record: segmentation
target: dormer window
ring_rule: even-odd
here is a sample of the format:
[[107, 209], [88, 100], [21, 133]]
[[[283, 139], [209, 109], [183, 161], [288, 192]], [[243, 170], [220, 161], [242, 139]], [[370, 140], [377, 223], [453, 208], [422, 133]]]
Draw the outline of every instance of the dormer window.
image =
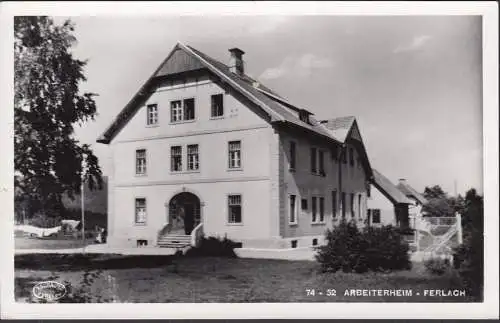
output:
[[300, 110], [299, 112], [299, 116], [300, 120], [306, 123], [309, 123], [309, 113], [303, 110]]

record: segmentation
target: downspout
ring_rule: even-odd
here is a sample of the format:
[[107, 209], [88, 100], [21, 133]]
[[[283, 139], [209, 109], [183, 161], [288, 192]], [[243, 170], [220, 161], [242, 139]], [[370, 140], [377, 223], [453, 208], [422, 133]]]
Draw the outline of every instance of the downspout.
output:
[[339, 192], [339, 199], [341, 207], [341, 213], [340, 215], [341, 219], [345, 219], [344, 215], [345, 213], [345, 202], [343, 198], [342, 189], [342, 172], [343, 156], [346, 149], [345, 148], [345, 144], [341, 144], [340, 149], [341, 147], [341, 150], [338, 162], [338, 178], [339, 184], [338, 182]]

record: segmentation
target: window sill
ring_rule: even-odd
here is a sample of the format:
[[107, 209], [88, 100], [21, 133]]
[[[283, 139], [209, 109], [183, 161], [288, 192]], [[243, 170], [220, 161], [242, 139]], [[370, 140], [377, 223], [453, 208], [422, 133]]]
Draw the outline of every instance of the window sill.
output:
[[135, 177], [146, 177], [147, 175], [147, 173], [141, 174], [137, 174], [136, 172]]
[[226, 223], [227, 226], [243, 226], [243, 223]]
[[181, 124], [188, 123], [192, 123], [198, 121], [195, 119], [191, 119], [193, 120], [188, 120], [176, 121], [172, 121], [168, 123], [171, 125]]
[[298, 223], [296, 222], [292, 222], [294, 223], [289, 223], [289, 226], [294, 227], [298, 226]]
[[296, 169], [294, 168], [289, 168], [289, 172], [295, 173], [296, 171]]
[[223, 119], [226, 117], [224, 116], [215, 116], [213, 117], [208, 118], [211, 120], [218, 120]]
[[159, 127], [159, 126], [158, 122], [157, 124], [154, 124], [146, 125], [146, 128], [154, 128]]
[[324, 221], [320, 222], [311, 222], [311, 225], [326, 225], [326, 222]]
[[184, 171], [170, 171], [169, 174], [172, 175], [189, 174], [201, 173], [200, 172], [200, 170], [188, 170]]
[[227, 171], [243, 171], [243, 168], [227, 168]]
[[147, 223], [134, 223], [134, 226], [138, 226], [142, 227], [147, 226]]

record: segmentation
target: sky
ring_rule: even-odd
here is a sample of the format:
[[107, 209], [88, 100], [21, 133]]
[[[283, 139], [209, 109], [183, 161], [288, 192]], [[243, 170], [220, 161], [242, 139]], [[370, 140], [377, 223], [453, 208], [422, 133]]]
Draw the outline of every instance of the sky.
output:
[[260, 16], [172, 16], [144, 18], [130, 17], [72, 17], [78, 42], [73, 49], [76, 58], [88, 60], [85, 70], [87, 82], [81, 85], [81, 90], [98, 93], [96, 100], [99, 116], [76, 131], [76, 137], [83, 143], [91, 143], [106, 176], [110, 168], [110, 146], [96, 143], [97, 138], [173, 48], [178, 41], [191, 46], [225, 63], [229, 61], [229, 48], [238, 47], [244, 51], [245, 72], [293, 103], [314, 113], [317, 120], [352, 115], [356, 117], [372, 166], [394, 182], [403, 177], [417, 190], [423, 191], [426, 186], [438, 185], [451, 194], [462, 193], [473, 187], [482, 193], [482, 61], [481, 17], [475, 16]]

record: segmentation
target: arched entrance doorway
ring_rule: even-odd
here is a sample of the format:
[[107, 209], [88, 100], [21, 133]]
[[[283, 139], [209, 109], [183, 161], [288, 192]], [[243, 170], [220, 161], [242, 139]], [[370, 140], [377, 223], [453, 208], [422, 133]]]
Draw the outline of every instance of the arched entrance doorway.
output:
[[200, 199], [194, 194], [187, 192], [183, 192], [173, 196], [169, 203], [169, 222], [171, 225], [170, 233], [175, 234], [184, 234], [189, 235], [192, 231], [200, 222]]

